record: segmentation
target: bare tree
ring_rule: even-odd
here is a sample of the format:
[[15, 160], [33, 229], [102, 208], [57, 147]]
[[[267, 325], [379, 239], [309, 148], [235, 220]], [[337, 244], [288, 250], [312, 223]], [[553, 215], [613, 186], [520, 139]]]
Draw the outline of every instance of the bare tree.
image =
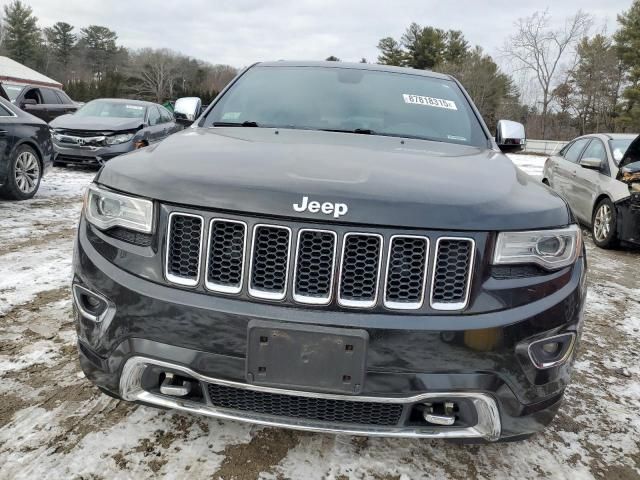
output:
[[553, 29], [550, 25], [550, 16], [546, 10], [523, 19], [519, 19], [515, 24], [517, 31], [508, 40], [503, 49], [503, 53], [515, 62], [517, 67], [533, 73], [542, 94], [542, 137], [546, 136], [546, 122], [550, 105], [553, 99], [553, 90], [559, 70], [561, 60], [566, 53], [572, 49], [576, 42], [588, 32], [592, 21], [590, 16], [580, 10], [573, 16], [566, 20], [563, 28]]
[[166, 49], [160, 49], [156, 50], [148, 48], [137, 52], [131, 57], [132, 62], [130, 75], [134, 82], [135, 93], [146, 98], [150, 98], [159, 103], [171, 95], [177, 74], [178, 54]]

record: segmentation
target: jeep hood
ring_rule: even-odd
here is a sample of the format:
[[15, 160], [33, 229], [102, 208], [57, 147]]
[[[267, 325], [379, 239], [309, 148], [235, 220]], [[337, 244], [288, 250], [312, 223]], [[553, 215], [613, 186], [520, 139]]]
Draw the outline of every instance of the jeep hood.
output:
[[[511, 230], [556, 227], [573, 221], [565, 202], [549, 189], [520, 170], [504, 155], [493, 150], [439, 142], [317, 131], [231, 127], [191, 128], [170, 137], [157, 145], [111, 159], [97, 176], [97, 182], [110, 188], [168, 203], [261, 215], [298, 218], [312, 221], [453, 230]], [[300, 202], [304, 195], [312, 201], [348, 204], [348, 213], [338, 219], [321, 212], [295, 211], [292, 205]]]
[[67, 114], [58, 117], [49, 123], [51, 127], [57, 129], [67, 129], [91, 131], [125, 131], [137, 129], [143, 126], [143, 119], [120, 118], [112, 117], [80, 116], [72, 114]]

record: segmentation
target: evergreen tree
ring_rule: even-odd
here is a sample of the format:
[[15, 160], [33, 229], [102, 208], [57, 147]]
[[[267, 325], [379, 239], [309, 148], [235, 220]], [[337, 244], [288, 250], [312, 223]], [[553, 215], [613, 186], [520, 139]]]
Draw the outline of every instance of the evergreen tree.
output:
[[623, 124], [631, 129], [636, 130], [640, 129], [640, 0], [635, 0], [629, 10], [618, 16], [618, 21], [620, 28], [616, 33], [614, 37], [618, 56], [626, 71], [626, 79], [629, 84], [625, 89], [623, 93], [625, 104], [621, 120]]
[[398, 66], [402, 66], [406, 64], [406, 54], [401, 45], [396, 40], [391, 37], [385, 37], [379, 41], [377, 48], [380, 50], [380, 54], [377, 60], [379, 64]]
[[37, 19], [33, 14], [32, 8], [18, 0], [15, 0], [11, 3], [4, 6], [4, 18], [3, 20], [5, 32], [4, 46], [9, 57], [21, 63], [29, 64], [33, 66], [36, 62], [35, 58], [40, 41], [40, 34], [37, 24]]
[[70, 62], [73, 48], [76, 42], [76, 35], [72, 33], [73, 31], [73, 26], [64, 22], [56, 22], [50, 30], [50, 44], [58, 61], [59, 61], [63, 68], [67, 68]]

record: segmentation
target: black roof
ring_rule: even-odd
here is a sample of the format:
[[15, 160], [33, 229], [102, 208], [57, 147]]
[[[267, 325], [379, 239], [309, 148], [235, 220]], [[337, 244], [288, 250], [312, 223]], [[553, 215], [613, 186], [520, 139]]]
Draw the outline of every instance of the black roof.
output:
[[355, 63], [336, 61], [287, 61], [282, 60], [278, 61], [259, 62], [254, 65], [273, 67], [283, 66], [296, 67], [315, 67], [338, 68], [368, 70], [416, 75], [451, 80], [452, 76], [427, 70], [421, 70], [405, 67], [392, 66], [370, 63]]

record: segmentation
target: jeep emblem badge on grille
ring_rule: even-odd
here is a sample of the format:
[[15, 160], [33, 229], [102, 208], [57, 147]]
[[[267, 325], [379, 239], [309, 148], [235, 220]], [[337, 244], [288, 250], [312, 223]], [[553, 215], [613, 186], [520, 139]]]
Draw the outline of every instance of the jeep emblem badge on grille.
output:
[[307, 211], [311, 213], [322, 213], [326, 215], [333, 215], [334, 218], [338, 218], [344, 215], [348, 212], [348, 206], [343, 203], [335, 203], [327, 202], [321, 203], [317, 201], [309, 201], [309, 196], [303, 196], [301, 203], [294, 203], [292, 206], [295, 211], [300, 212]]

